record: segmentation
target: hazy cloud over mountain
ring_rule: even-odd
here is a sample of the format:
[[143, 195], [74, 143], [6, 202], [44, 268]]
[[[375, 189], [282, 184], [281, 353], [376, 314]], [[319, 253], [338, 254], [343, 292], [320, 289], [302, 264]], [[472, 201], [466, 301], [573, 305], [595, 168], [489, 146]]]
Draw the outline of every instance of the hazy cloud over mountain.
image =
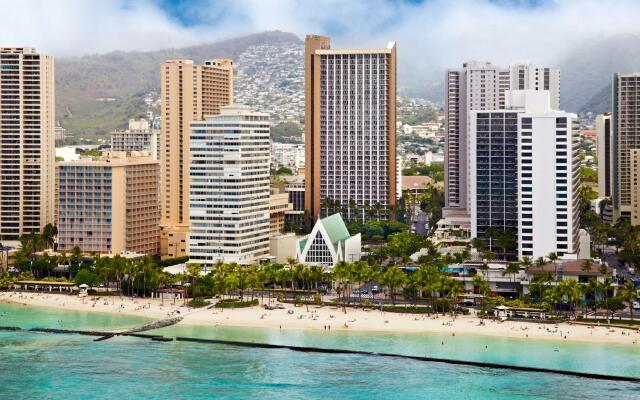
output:
[[[475, 59], [488, 60], [505, 65], [512, 60], [529, 60], [537, 64], [567, 67], [567, 57], [591, 43], [622, 34], [640, 34], [637, 18], [640, 13], [640, 1], [632, 0], [456, 0], [308, 0], [14, 0], [0, 0], [3, 18], [0, 30], [3, 45], [30, 45], [59, 57], [110, 52], [116, 50], [154, 50], [214, 42], [244, 34], [269, 30], [293, 32], [302, 38], [308, 33], [330, 34], [336, 46], [384, 46], [392, 39], [398, 43], [400, 88], [402, 92], [436, 99], [440, 98], [443, 68], [459, 66], [464, 60]], [[598, 90], [605, 83], [597, 81]]]
[[339, 45], [383, 45], [389, 40], [397, 40], [401, 51], [414, 62], [437, 66], [454, 65], [470, 58], [490, 59], [504, 63], [516, 57], [545, 62], [555, 59], [560, 52], [583, 41], [620, 33], [640, 33], [637, 17], [640, 13], [640, 2], [632, 0], [515, 1], [463, 0], [402, 1], [380, 0], [357, 1], [332, 0], [318, 1], [272, 0], [195, 0], [187, 1], [165, 0], [0, 0], [3, 17], [0, 32], [3, 44], [33, 45], [56, 55], [78, 55], [119, 50], [152, 50], [214, 41], [241, 34], [274, 29], [293, 32], [301, 36], [309, 32], [331, 34]]

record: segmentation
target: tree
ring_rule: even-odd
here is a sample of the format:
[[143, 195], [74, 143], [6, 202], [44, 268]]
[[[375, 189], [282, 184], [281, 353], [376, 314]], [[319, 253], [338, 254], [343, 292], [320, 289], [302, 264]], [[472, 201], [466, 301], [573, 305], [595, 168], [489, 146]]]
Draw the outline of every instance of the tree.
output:
[[554, 252], [550, 252], [547, 257], [549, 261], [553, 263], [554, 267], [554, 278], [556, 282], [558, 281], [557, 266], [558, 255]]
[[476, 274], [473, 279], [472, 282], [476, 292], [477, 293], [483, 296], [481, 301], [482, 317], [485, 313], [485, 305], [486, 303], [485, 298], [490, 292], [490, 288], [488, 283], [483, 279], [481, 275]]
[[188, 263], [186, 266], [186, 272], [187, 276], [191, 283], [192, 298], [197, 298], [197, 281], [200, 277], [202, 269], [201, 265], [196, 263]]
[[47, 247], [55, 250], [54, 248], [55, 242], [55, 238], [57, 235], [58, 231], [56, 226], [50, 223], [49, 223], [43, 228], [42, 235], [42, 239], [44, 243]]
[[622, 288], [619, 293], [619, 298], [620, 296], [621, 301], [628, 303], [630, 312], [630, 316], [631, 320], [635, 319], [633, 318], [633, 302], [637, 299], [638, 291], [633, 281], [628, 280]]
[[75, 275], [75, 281], [76, 285], [80, 285], [85, 284], [92, 287], [99, 285], [101, 281], [100, 277], [92, 271], [88, 269], [82, 269]]
[[516, 275], [520, 272], [521, 268], [520, 264], [517, 262], [512, 262], [508, 263], [506, 268], [503, 272], [502, 275], [510, 275], [511, 281], [512, 284], [513, 282], [514, 284]]
[[390, 266], [382, 275], [381, 280], [381, 284], [387, 287], [392, 300], [392, 304], [395, 305], [395, 298], [396, 300], [395, 290], [399, 287], [406, 283], [406, 276], [404, 272], [399, 268], [394, 266]]

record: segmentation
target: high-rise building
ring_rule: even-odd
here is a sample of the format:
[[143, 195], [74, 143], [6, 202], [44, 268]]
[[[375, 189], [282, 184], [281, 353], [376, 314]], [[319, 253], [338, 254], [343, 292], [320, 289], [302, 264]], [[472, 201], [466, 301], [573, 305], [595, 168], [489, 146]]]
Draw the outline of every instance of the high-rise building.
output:
[[551, 109], [559, 109], [560, 77], [558, 69], [535, 67], [526, 62], [515, 62], [508, 68], [503, 68], [487, 62], [471, 61], [463, 64], [462, 69], [454, 69], [446, 71], [445, 88], [445, 204], [444, 215], [462, 215], [469, 212], [472, 199], [468, 194], [470, 183], [467, 178], [469, 173], [469, 148], [471, 144], [468, 137], [471, 112], [475, 110], [503, 110], [505, 106], [505, 90], [548, 90], [550, 94]]
[[611, 128], [613, 132], [612, 141], [612, 196], [614, 212], [614, 219], [625, 218], [631, 220], [633, 209], [633, 200], [634, 195], [632, 191], [633, 179], [631, 168], [631, 150], [640, 148], [640, 121], [638, 117], [640, 110], [640, 72], [625, 74], [617, 73], [613, 75]]
[[640, 182], [639, 178], [640, 174], [640, 149], [632, 149], [630, 152], [631, 186], [631, 191], [632, 195], [631, 200], [631, 224], [636, 225], [640, 224]]
[[612, 143], [611, 116], [610, 112], [609, 113], [601, 114], [596, 117], [596, 140], [598, 167], [598, 197], [611, 197], [612, 193], [612, 152], [613, 148]]
[[46, 224], [54, 222], [55, 148], [54, 138], [55, 122], [54, 81], [54, 64], [52, 56], [37, 53], [34, 48], [0, 48], [0, 222], [0, 240], [17, 240], [21, 234], [41, 231]]
[[446, 71], [445, 91], [445, 214], [452, 212], [467, 212], [468, 206], [468, 142], [467, 133], [469, 129], [469, 118], [471, 110], [499, 110], [504, 108], [504, 90], [508, 89], [509, 81], [508, 71], [490, 63], [484, 62], [471, 61], [463, 64], [463, 69]]
[[159, 246], [158, 180], [159, 172], [159, 164], [145, 153], [131, 153], [130, 157], [123, 152], [108, 153], [97, 160], [83, 158], [77, 161], [58, 162], [56, 167], [58, 179], [57, 204], [58, 250], [69, 252], [77, 245], [84, 253], [117, 254], [130, 252], [153, 255], [158, 254]]
[[577, 186], [578, 150], [575, 146], [577, 139], [577, 115], [550, 108], [550, 96], [548, 91], [506, 91], [505, 110], [471, 111], [470, 148], [469, 158], [470, 162], [471, 236], [483, 238], [493, 251], [504, 257], [526, 256], [535, 257], [545, 256], [552, 252], [564, 257], [578, 252], [578, 225]]
[[269, 174], [270, 152], [270, 127], [268, 114], [253, 112], [244, 106], [222, 107], [220, 116], [208, 116], [204, 121], [193, 121], [191, 125], [190, 148], [191, 157], [190, 176], [190, 226], [189, 253], [190, 261], [205, 266], [215, 264], [218, 260], [246, 264], [257, 262], [266, 257], [269, 251], [270, 209], [270, 189]]
[[[338, 201], [342, 204], [354, 204], [363, 211], [367, 204], [380, 210], [385, 210], [396, 203], [396, 90], [396, 46], [392, 41], [386, 48], [374, 49], [331, 49], [329, 37], [307, 35], [305, 43], [305, 167], [306, 179], [305, 206], [314, 221], [321, 217], [326, 217], [328, 210], [322, 205], [325, 200]], [[377, 217], [385, 219], [387, 212], [381, 211]], [[349, 217], [364, 218], [364, 214]]]
[[179, 59], [166, 61], [161, 67], [162, 125], [160, 143], [161, 187], [160, 203], [161, 213], [161, 255], [166, 258], [178, 257], [187, 255], [188, 249], [189, 215], [189, 139], [190, 122], [202, 120], [207, 116], [218, 115], [221, 107], [230, 105], [233, 101], [233, 70], [231, 60], [222, 59], [204, 62], [204, 65], [196, 65], [190, 60]]
[[139, 120], [131, 119], [127, 130], [117, 130], [111, 133], [111, 151], [116, 152], [124, 152], [128, 153], [135, 152], [148, 152], [155, 160], [159, 160], [160, 154], [160, 146], [159, 144], [160, 134], [159, 130], [150, 128], [147, 120], [143, 119]]
[[[486, 111], [471, 111], [471, 128], [469, 132], [469, 141], [471, 145], [469, 149], [469, 188], [471, 225], [471, 237], [484, 238], [490, 249], [500, 257], [514, 256], [518, 225], [518, 112], [513, 110], [500, 110]], [[507, 237], [512, 238], [512, 246], [501, 245]]]
[[532, 65], [526, 61], [517, 61], [511, 63], [509, 68], [510, 72], [510, 81], [509, 90], [537, 90], [535, 91], [545, 90], [549, 91], [551, 109], [556, 110], [560, 110], [560, 72], [558, 69], [545, 67], [537, 67]]
[[519, 196], [518, 254], [520, 258], [527, 256], [535, 258], [545, 256], [552, 252], [561, 257], [578, 254], [578, 258], [589, 257], [590, 254], [579, 254], [579, 222], [578, 189], [579, 185], [578, 130], [578, 120], [575, 114], [549, 108], [549, 95], [546, 91], [530, 92], [514, 92], [512, 106], [524, 108], [525, 112], [519, 114], [518, 170]]

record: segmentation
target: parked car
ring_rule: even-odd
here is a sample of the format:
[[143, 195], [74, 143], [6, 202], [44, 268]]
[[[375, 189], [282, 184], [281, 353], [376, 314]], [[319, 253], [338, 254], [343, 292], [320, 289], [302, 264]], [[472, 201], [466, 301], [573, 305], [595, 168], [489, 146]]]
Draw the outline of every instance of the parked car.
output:
[[635, 310], [640, 309], [640, 302], [636, 302], [638, 301], [632, 303], [632, 308]]

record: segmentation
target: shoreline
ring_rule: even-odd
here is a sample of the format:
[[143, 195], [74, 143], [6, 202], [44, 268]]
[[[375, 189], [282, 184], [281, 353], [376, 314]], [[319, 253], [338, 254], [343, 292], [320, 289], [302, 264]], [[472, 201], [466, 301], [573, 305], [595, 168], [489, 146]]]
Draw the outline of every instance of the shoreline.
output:
[[283, 304], [286, 309], [266, 310], [260, 306], [232, 309], [201, 308], [197, 309], [189, 308], [176, 301], [175, 306], [166, 300], [163, 307], [159, 299], [118, 297], [80, 297], [48, 293], [14, 292], [0, 292], [0, 301], [27, 306], [48, 307], [70, 311], [93, 312], [128, 315], [159, 320], [178, 313], [185, 318], [177, 325], [208, 327], [262, 328], [287, 330], [330, 331], [369, 333], [419, 334], [469, 335], [527, 340], [552, 340], [560, 342], [627, 345], [640, 346], [640, 331], [628, 329], [612, 328], [602, 325], [540, 324], [532, 322], [497, 321], [485, 319], [482, 326], [480, 319], [474, 316], [428, 316], [424, 314], [401, 314], [374, 310], [348, 309], [344, 314], [341, 308], [310, 306], [308, 312], [306, 306], [295, 307], [291, 304]]

